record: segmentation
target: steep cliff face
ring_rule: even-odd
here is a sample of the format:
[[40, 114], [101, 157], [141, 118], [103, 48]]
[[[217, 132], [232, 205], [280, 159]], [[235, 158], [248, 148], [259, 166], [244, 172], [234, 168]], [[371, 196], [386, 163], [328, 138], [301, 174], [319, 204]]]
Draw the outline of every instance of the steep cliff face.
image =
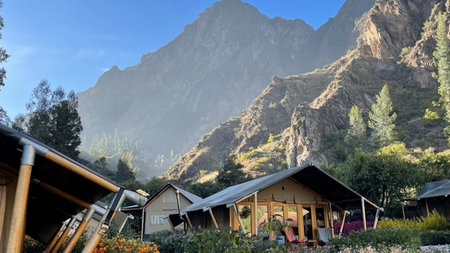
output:
[[[327, 138], [338, 130], [348, 128], [348, 113], [352, 105], [357, 104], [367, 115], [371, 106], [375, 101], [375, 96], [384, 84], [388, 84], [398, 117], [397, 123], [402, 129], [402, 140], [412, 147], [422, 145], [424, 140], [434, 140], [429, 144], [439, 148], [445, 141], [440, 127], [424, 127], [421, 117], [426, 107], [436, 96], [438, 83], [430, 76], [434, 68], [432, 62], [432, 52], [434, 48], [434, 30], [436, 13], [440, 10], [445, 10], [444, 1], [434, 0], [427, 1], [415, 0], [378, 0], [358, 26], [362, 32], [358, 40], [358, 47], [334, 63], [321, 70], [306, 74], [281, 78], [275, 77], [270, 85], [241, 115], [218, 127], [209, 134], [203, 137], [200, 143], [175, 164], [164, 176], [169, 179], [181, 182], [191, 182], [197, 179], [199, 170], [208, 170], [220, 164], [228, 153], [240, 154], [265, 143], [270, 134], [281, 135], [280, 142], [285, 148], [286, 162], [288, 167], [297, 166], [307, 159], [326, 164], [331, 161], [330, 150], [326, 149]], [[204, 163], [195, 157], [208, 157], [208, 162]], [[221, 140], [217, 139], [218, 132], [222, 135]]]
[[[335, 60], [349, 49], [355, 47], [356, 33], [353, 29], [355, 21], [372, 5], [374, 0], [349, 0], [336, 17], [316, 31], [301, 20], [285, 20], [281, 18], [269, 19], [254, 7], [239, 0], [223, 0], [208, 8], [173, 41], [155, 52], [144, 55], [138, 65], [121, 70], [115, 66], [102, 75], [95, 86], [79, 94], [79, 110], [84, 127], [83, 137], [88, 143], [96, 134], [100, 135], [104, 132], [110, 134], [117, 129], [120, 134], [131, 139], [142, 140], [148, 160], [158, 154], [169, 154], [172, 149], [177, 153], [185, 152], [197, 142], [202, 134], [206, 133], [219, 124], [240, 113], [262, 92], [273, 75], [283, 76], [309, 71]], [[154, 171], [146, 174], [151, 175], [162, 173]]]

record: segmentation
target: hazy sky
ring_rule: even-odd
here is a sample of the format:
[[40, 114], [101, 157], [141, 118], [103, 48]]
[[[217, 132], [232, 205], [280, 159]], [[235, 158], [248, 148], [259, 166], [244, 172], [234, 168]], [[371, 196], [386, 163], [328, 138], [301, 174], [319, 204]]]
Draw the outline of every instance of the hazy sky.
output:
[[[212, 5], [215, 0], [45, 0], [3, 0], [3, 7], [0, 12], [5, 24], [0, 42], [0, 46], [5, 48], [10, 56], [5, 66], [7, 73], [6, 86], [0, 89], [0, 103], [12, 118], [19, 113], [25, 112], [25, 104], [29, 99], [32, 89], [43, 79], [48, 80], [53, 87], [61, 86], [67, 90], [83, 91], [95, 84], [100, 75], [114, 65], [118, 65], [120, 69], [137, 64], [143, 54], [155, 51], [175, 38], [183, 29], [185, 25], [192, 23], [201, 12]], [[269, 17], [279, 16], [288, 19], [301, 18], [316, 29], [330, 18], [336, 15], [345, 0], [246, 0], [261, 12]]]

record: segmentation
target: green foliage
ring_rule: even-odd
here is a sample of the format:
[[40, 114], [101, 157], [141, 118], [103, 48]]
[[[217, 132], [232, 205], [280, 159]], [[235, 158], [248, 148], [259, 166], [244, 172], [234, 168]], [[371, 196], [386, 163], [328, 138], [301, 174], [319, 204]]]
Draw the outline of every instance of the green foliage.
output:
[[277, 107], [277, 103], [270, 103], [269, 106], [270, 109], [273, 109]]
[[421, 244], [424, 245], [441, 245], [450, 244], [450, 231], [425, 231], [427, 232], [422, 232], [420, 235]]
[[433, 126], [439, 123], [440, 123], [441, 119], [438, 113], [437, 112], [432, 110], [428, 108], [426, 108], [424, 116], [423, 115], [424, 123], [428, 126]]
[[391, 113], [393, 109], [392, 102], [389, 95], [389, 88], [385, 84], [380, 92], [376, 97], [377, 102], [372, 106], [369, 113], [369, 117], [368, 126], [372, 129], [371, 138], [374, 146], [378, 147], [382, 147], [387, 145], [395, 141], [397, 133], [395, 131], [395, 126], [394, 122], [397, 116], [395, 112]]
[[245, 174], [241, 169], [243, 168], [243, 165], [237, 162], [236, 161], [236, 157], [233, 155], [229, 155], [226, 159], [224, 165], [224, 167], [220, 170], [216, 180], [220, 184], [221, 184], [225, 187], [233, 186], [234, 185], [250, 180], [251, 178], [250, 176]]
[[368, 153], [358, 149], [354, 154], [349, 156], [345, 162], [332, 169], [333, 174], [344, 181], [351, 188], [369, 199], [386, 208], [386, 213], [389, 213], [391, 206], [399, 200], [409, 197], [407, 189], [416, 186], [420, 182], [416, 166], [409, 161], [388, 152], [382, 152], [378, 154]]
[[401, 52], [399, 56], [401, 60], [405, 60], [404, 59], [411, 49], [411, 47], [409, 46], [407, 47], [402, 48]]
[[41, 253], [45, 251], [46, 247], [43, 243], [40, 242], [35, 240], [28, 236], [25, 236], [22, 252], [25, 253]]
[[[1, 64], [6, 61], [9, 56], [6, 52], [6, 50], [2, 47], [0, 47], [0, 64]], [[8, 121], [9, 121], [9, 119], [5, 110], [0, 106], [0, 122], [5, 123]], [[0, 87], [4, 86], [5, 85], [4, 81], [6, 78], [6, 72], [3, 66], [1, 66], [0, 69]], [[4, 18], [0, 17], [0, 31], [2, 30], [4, 26], [3, 19]], [[0, 8], [1, 8], [3, 4], [0, 0]], [[0, 39], [2, 36], [0, 32], [0, 34]]]
[[274, 135], [271, 133], [270, 133], [268, 138], [267, 143], [272, 143], [275, 139]]
[[431, 230], [441, 231], [450, 229], [450, 225], [447, 221], [445, 217], [441, 215], [434, 209], [427, 217], [422, 217], [414, 219], [393, 219], [385, 218], [380, 220], [378, 224], [378, 228], [392, 228], [413, 229], [425, 231]]
[[73, 158], [77, 158], [79, 153], [78, 148], [81, 142], [80, 135], [83, 128], [81, 124], [81, 120], [77, 110], [78, 102], [74, 92], [72, 91], [67, 94], [62, 88], [52, 90], [49, 83], [44, 80], [33, 89], [31, 100], [26, 106], [29, 113], [28, 120], [25, 120], [24, 116], [17, 118], [17, 122], [13, 124], [19, 130], [24, 131], [31, 136], [40, 141]]
[[154, 242], [157, 246], [158, 244], [158, 250], [162, 253], [183, 253], [184, 251], [183, 246], [183, 242], [192, 239], [192, 236], [187, 234], [182, 231], [175, 231], [177, 232], [173, 233], [170, 231], [163, 231], [159, 232], [153, 233], [149, 235], [149, 241]]
[[357, 105], [353, 105], [348, 115], [350, 127], [345, 138], [346, 144], [352, 147], [357, 148], [362, 148], [366, 145], [367, 141], [366, 130], [366, 125], [363, 118], [362, 111]]
[[[438, 91], [440, 98], [439, 100], [445, 112], [445, 117], [444, 117], [447, 122], [450, 122], [450, 41], [447, 36], [448, 32], [448, 28], [443, 14], [439, 12], [437, 21], [436, 38], [436, 48], [433, 54], [435, 60], [435, 64], [437, 68], [437, 79], [439, 83]], [[450, 142], [450, 135], [446, 135], [449, 137]]]
[[93, 169], [100, 174], [109, 178], [113, 178], [115, 174], [112, 170], [110, 170], [107, 162], [106, 157], [103, 156], [98, 159], [94, 161], [94, 165]]
[[419, 231], [415, 230], [405, 229], [378, 229], [374, 230], [370, 229], [369, 230], [356, 232], [352, 232], [347, 236], [332, 239], [330, 246], [330, 252], [337, 252], [346, 248], [353, 250], [364, 248], [372, 247], [376, 250], [373, 252], [381, 251], [389, 247], [394, 247], [399, 246], [405, 249], [417, 249], [420, 245]]
[[224, 189], [225, 188], [222, 184], [216, 183], [213, 181], [205, 181], [207, 182], [199, 183], [195, 183], [190, 185], [187, 189], [190, 192], [194, 194], [203, 198], [205, 198]]
[[422, 177], [422, 183], [433, 181], [437, 181], [441, 180], [448, 179], [448, 175], [450, 175], [450, 153], [446, 153], [442, 152], [435, 154], [432, 150], [428, 150], [419, 159], [418, 166], [420, 173]]
[[135, 174], [127, 162], [126, 157], [121, 157], [123, 158], [119, 159], [117, 166], [117, 171], [114, 177], [114, 180], [119, 183], [124, 183], [132, 181], [135, 181]]
[[184, 252], [191, 253], [207, 253], [214, 252], [219, 253], [226, 252], [234, 253], [261, 252], [285, 252], [283, 248], [278, 248], [273, 245], [273, 242], [263, 240], [263, 236], [257, 236], [252, 238], [249, 234], [244, 234], [243, 232], [231, 231], [228, 229], [224, 229], [220, 230], [205, 230], [195, 231], [192, 239], [186, 240], [183, 244]]

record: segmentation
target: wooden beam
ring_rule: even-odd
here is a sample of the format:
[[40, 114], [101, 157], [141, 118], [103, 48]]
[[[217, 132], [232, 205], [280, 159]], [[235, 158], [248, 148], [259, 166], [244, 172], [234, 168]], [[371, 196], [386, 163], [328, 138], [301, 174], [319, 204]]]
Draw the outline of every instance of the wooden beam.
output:
[[217, 222], [213, 213], [211, 207], [207, 208], [209, 209], [209, 213], [213, 222], [214, 225], [217, 230], [219, 228]]
[[64, 230], [64, 225], [63, 223], [61, 227], [55, 235], [52, 240], [48, 245], [45, 251], [43, 252], [45, 253], [49, 253], [56, 243], [58, 239], [62, 234]]
[[361, 199], [362, 214], [363, 222], [364, 231], [365, 230], [367, 230], [366, 218], [365, 205], [365, 200], [363, 196]]
[[344, 211], [344, 213], [340, 228], [339, 235], [337, 236], [341, 237], [345, 221], [346, 217], [346, 215], [348, 212], [349, 211]]
[[22, 153], [21, 164], [18, 178], [16, 191], [14, 200], [12, 212], [11, 222], [9, 230], [9, 235], [7, 243], [6, 252], [11, 253], [20, 253], [22, 250], [25, 231], [26, 211], [32, 168], [34, 164], [35, 153], [35, 149], [30, 145], [25, 145]]
[[53, 151], [49, 151], [45, 154], [45, 158], [57, 164], [62, 166], [70, 171], [71, 171], [95, 183], [112, 192], [118, 192], [120, 188], [120, 187], [103, 178], [98, 175], [91, 172], [80, 166], [57, 154], [52, 152]]
[[380, 209], [379, 207], [376, 211], [375, 217], [374, 221], [373, 228], [376, 229], [378, 221]]
[[95, 210], [94, 208], [91, 208], [87, 210], [85, 215], [84, 216], [82, 221], [79, 225], [75, 232], [70, 239], [69, 242], [63, 252], [64, 253], [68, 253], [72, 252], [72, 251], [81, 237], [88, 224], [91, 219], [93, 215]]
[[258, 208], [257, 195], [258, 192], [255, 192], [254, 195], [254, 211], [255, 209], [254, 214], [254, 229], [255, 227], [254, 234], [256, 235], [258, 234], [257, 217]]
[[49, 252], [54, 253], [58, 252], [61, 246], [64, 242], [67, 236], [71, 230], [74, 223], [75, 223], [76, 219], [77, 218], [73, 217], [71, 219], [62, 233], [59, 237], [54, 245], [50, 250]]
[[193, 231], [193, 227], [190, 219], [187, 212], [186, 213], [185, 215], [189, 225], [192, 231]]
[[233, 204], [233, 208], [236, 214], [239, 224], [239, 225], [244, 233], [244, 234], [246, 233], [245, 228], [241, 219], [239, 213], [237, 209], [236, 204]]
[[334, 218], [333, 214], [332, 205], [330, 201], [328, 206], [329, 210], [328, 215], [329, 216], [331, 231], [331, 238], [334, 238], [335, 237], [334, 230]]
[[78, 198], [67, 193], [63, 191], [48, 184], [41, 181], [36, 180], [32, 181], [35, 182], [40, 186], [45, 189], [51, 192], [80, 206], [84, 208], [90, 208], [91, 204]]

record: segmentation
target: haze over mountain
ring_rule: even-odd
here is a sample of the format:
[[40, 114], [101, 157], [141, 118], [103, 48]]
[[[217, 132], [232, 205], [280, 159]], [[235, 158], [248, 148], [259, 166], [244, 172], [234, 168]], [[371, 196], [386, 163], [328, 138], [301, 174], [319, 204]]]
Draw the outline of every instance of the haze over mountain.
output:
[[[101, 76], [95, 86], [79, 94], [79, 111], [84, 127], [83, 138], [87, 147], [95, 135], [112, 134], [117, 130], [120, 135], [135, 140], [142, 140], [147, 160], [151, 160], [159, 154], [169, 155], [172, 149], [175, 153], [183, 153], [193, 146], [201, 136], [219, 124], [240, 113], [266, 88], [268, 82], [274, 75], [283, 76], [307, 72], [332, 62], [356, 46], [356, 39], [359, 33], [355, 28], [356, 21], [373, 5], [374, 0], [349, 0], [344, 4], [339, 13], [316, 31], [300, 19], [288, 20], [278, 17], [271, 19], [262, 14], [254, 7], [239, 0], [223, 0], [208, 8], [174, 40], [155, 52], [143, 55], [139, 64], [120, 70], [115, 66]], [[147, 176], [160, 174], [164, 171], [147, 171]]]
[[[433, 63], [433, 51], [435, 47], [435, 37], [437, 11], [444, 11], [448, 20], [450, 1], [440, 0], [378, 0], [358, 25], [361, 31], [356, 49], [348, 52], [344, 57], [320, 70], [304, 74], [285, 77], [274, 77], [269, 85], [240, 116], [229, 120], [202, 137], [201, 141], [190, 151], [177, 161], [165, 175], [167, 179], [181, 183], [195, 182], [205, 177], [214, 178], [214, 168], [220, 167], [227, 155], [234, 154], [242, 158], [246, 171], [256, 176], [268, 173], [267, 169], [271, 166], [278, 170], [299, 165], [306, 161], [312, 161], [326, 165], [333, 162], [333, 150], [331, 145], [339, 131], [348, 128], [348, 114], [352, 106], [356, 104], [362, 109], [366, 118], [371, 107], [375, 101], [375, 96], [386, 83], [389, 87], [395, 111], [398, 115], [396, 123], [400, 132], [400, 139], [410, 147], [426, 148], [431, 147], [441, 150], [447, 146], [442, 124], [427, 125], [423, 118], [425, 109], [432, 107], [432, 101], [437, 99], [437, 82], [431, 75], [436, 70]], [[275, 160], [275, 167], [270, 163]]]

